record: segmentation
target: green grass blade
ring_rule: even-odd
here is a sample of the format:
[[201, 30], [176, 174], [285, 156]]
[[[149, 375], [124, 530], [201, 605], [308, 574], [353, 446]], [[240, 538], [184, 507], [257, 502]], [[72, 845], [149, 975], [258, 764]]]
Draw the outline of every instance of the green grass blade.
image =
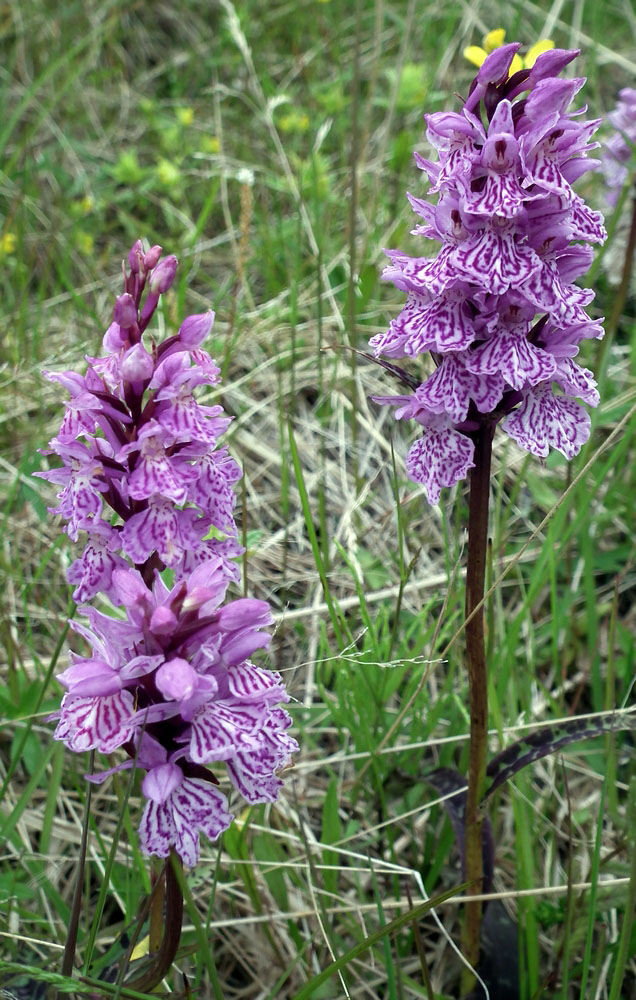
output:
[[294, 996], [293, 1000], [304, 1000], [314, 994], [318, 988], [332, 976], [368, 950], [385, 937], [394, 933], [414, 920], [419, 918], [445, 901], [462, 892], [468, 887], [468, 882], [434, 897], [395, 918], [364, 939], [331, 964], [308, 983]]
[[316, 533], [303, 474], [302, 466], [300, 461], [291, 422], [288, 422], [288, 428], [289, 440], [294, 471], [299, 492], [302, 510], [316, 568], [318, 572], [329, 613], [336, 637], [341, 649], [345, 646], [342, 629], [345, 627], [338, 614], [331, 593]]

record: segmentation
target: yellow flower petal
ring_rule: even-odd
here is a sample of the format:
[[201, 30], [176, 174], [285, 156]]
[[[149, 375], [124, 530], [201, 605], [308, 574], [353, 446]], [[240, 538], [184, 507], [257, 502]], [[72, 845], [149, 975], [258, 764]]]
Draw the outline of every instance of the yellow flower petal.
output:
[[11, 254], [14, 252], [16, 245], [16, 235], [8, 230], [2, 236], [0, 239], [0, 251], [5, 254]]
[[75, 239], [75, 243], [79, 251], [86, 256], [90, 256], [93, 252], [94, 246], [94, 239], [92, 235], [83, 231], [79, 231], [76, 235]]
[[190, 107], [182, 107], [176, 109], [176, 115], [177, 119], [181, 125], [186, 126], [192, 124], [194, 117], [194, 110]]
[[506, 33], [504, 29], [495, 29], [486, 34], [483, 40], [483, 46], [487, 53], [489, 53], [500, 47], [504, 44], [505, 35]]
[[201, 149], [206, 152], [212, 154], [216, 154], [220, 152], [220, 139], [216, 136], [206, 136], [201, 139]]
[[539, 55], [547, 51], [554, 49], [555, 45], [554, 41], [549, 39], [545, 39], [537, 42], [531, 47], [524, 59], [524, 64], [526, 68], [531, 69]]
[[522, 59], [516, 54], [515, 54], [512, 60], [509, 71], [509, 76], [511, 76], [515, 73], [524, 68], [524, 64]]
[[478, 46], [469, 46], [464, 49], [463, 55], [469, 62], [478, 67], [482, 65], [488, 54], [485, 50]]
[[180, 179], [180, 172], [178, 166], [169, 160], [163, 158], [159, 160], [156, 169], [158, 178], [161, 184], [168, 187], [176, 185]]

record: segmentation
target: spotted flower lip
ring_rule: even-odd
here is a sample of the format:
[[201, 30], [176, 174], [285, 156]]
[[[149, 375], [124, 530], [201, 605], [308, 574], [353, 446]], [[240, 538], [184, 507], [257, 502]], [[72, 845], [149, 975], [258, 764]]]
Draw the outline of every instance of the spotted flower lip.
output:
[[[165, 858], [173, 847], [188, 866], [198, 860], [200, 833], [215, 840], [234, 819], [210, 765], [223, 765], [231, 785], [251, 803], [276, 801], [282, 782], [275, 773], [289, 764], [298, 744], [287, 732], [292, 719], [280, 705], [290, 700], [280, 675], [253, 664], [251, 657], [269, 646], [272, 617], [268, 603], [251, 598], [229, 599], [228, 588], [240, 578], [236, 558], [242, 554], [234, 513], [240, 468], [219, 439], [231, 422], [219, 405], [203, 405], [198, 397], [202, 387], [217, 386], [221, 370], [202, 346], [213, 325], [213, 311], [186, 317], [176, 334], [157, 345], [146, 331], [159, 302], [174, 280], [178, 260], [155, 246], [146, 251], [138, 239], [129, 252], [123, 291], [114, 304], [113, 320], [103, 339], [106, 356], [87, 359], [87, 372], [45, 373], [70, 394], [60, 430], [43, 453], [58, 457], [62, 466], [38, 474], [59, 487], [58, 506], [52, 509], [66, 521], [66, 531], [73, 542], [85, 537], [84, 549], [66, 574], [85, 621], [71, 621], [72, 630], [91, 648], [86, 657], [71, 653], [69, 665], [56, 677], [66, 692], [56, 713], [55, 737], [73, 751], [126, 752], [128, 760], [89, 778], [98, 782], [110, 773], [135, 766], [145, 773], [141, 786], [145, 804], [139, 828], [141, 851]], [[85, 603], [101, 595], [110, 601], [111, 614]]]
[[407, 295], [406, 303], [387, 330], [370, 340], [376, 356], [415, 358], [430, 353], [435, 368], [408, 397], [374, 397], [377, 402], [396, 405], [396, 418], [416, 420], [422, 431], [406, 458], [409, 477], [424, 485], [430, 503], [437, 503], [442, 488], [459, 482], [473, 465], [473, 433], [485, 423], [497, 424], [521, 447], [544, 458], [552, 447], [571, 459], [590, 435], [590, 419], [582, 404], [596, 406], [599, 397], [592, 374], [574, 361], [580, 340], [602, 336], [602, 327], [585, 312], [595, 294], [574, 284], [591, 265], [592, 245], [606, 239], [602, 216], [589, 208], [571, 186], [578, 177], [599, 164], [587, 155], [598, 146], [591, 140], [599, 124], [567, 109], [585, 83], [582, 78], [560, 79], [557, 75], [578, 53], [554, 48], [533, 54], [531, 67], [509, 75], [520, 45], [513, 43], [495, 48], [483, 60], [463, 108], [426, 115], [427, 137], [439, 156], [437, 163], [416, 154], [416, 163], [429, 179], [429, 193], [438, 197], [435, 205], [410, 193], [411, 206], [422, 221], [412, 232], [442, 244], [435, 256], [410, 257], [397, 249], [386, 250], [390, 262], [383, 275]]

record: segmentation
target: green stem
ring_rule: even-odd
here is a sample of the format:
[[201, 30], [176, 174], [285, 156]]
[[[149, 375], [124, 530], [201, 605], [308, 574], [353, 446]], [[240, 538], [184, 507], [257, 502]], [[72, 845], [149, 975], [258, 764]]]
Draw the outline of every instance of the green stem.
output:
[[[471, 883], [468, 895], [481, 893], [483, 873], [482, 852], [482, 829], [483, 819], [479, 804], [484, 792], [487, 751], [488, 717], [488, 700], [483, 608], [474, 613], [483, 600], [487, 553], [489, 493], [493, 427], [484, 422], [475, 436], [474, 466], [470, 474], [469, 513], [465, 611], [466, 615], [466, 654], [469, 684], [470, 729], [468, 786], [465, 819], [466, 881]], [[463, 933], [463, 951], [474, 968], [479, 958], [481, 902], [467, 900]], [[473, 984], [465, 981], [464, 988], [470, 988]]]

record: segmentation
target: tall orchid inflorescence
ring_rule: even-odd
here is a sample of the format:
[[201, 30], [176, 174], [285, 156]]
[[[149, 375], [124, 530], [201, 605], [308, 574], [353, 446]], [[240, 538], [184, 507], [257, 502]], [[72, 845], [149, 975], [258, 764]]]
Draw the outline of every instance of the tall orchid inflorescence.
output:
[[[234, 558], [242, 552], [233, 515], [239, 467], [217, 440], [230, 423], [220, 406], [204, 406], [195, 399], [196, 387], [219, 383], [219, 370], [201, 345], [213, 326], [213, 312], [186, 317], [177, 334], [157, 344], [146, 331], [161, 296], [172, 284], [178, 262], [174, 256], [161, 257], [160, 246], [145, 251], [138, 240], [128, 255], [129, 270], [124, 269], [124, 292], [115, 300], [114, 319], [104, 337], [105, 357], [88, 359], [88, 372], [45, 373], [71, 393], [60, 429], [49, 445], [63, 467], [38, 474], [62, 487], [55, 512], [63, 516], [70, 539], [85, 537], [84, 551], [67, 572], [87, 625], [71, 620], [71, 627], [91, 646], [91, 656], [70, 655], [71, 664], [58, 678], [67, 690], [62, 700], [55, 737], [77, 752], [95, 749], [107, 755], [121, 747], [130, 759], [112, 770], [135, 766], [146, 771], [142, 786], [145, 804], [139, 830], [143, 853], [167, 858], [172, 847], [190, 867], [198, 860], [200, 830], [214, 840], [234, 819], [208, 763], [224, 762], [231, 782], [249, 803], [275, 801], [282, 783], [275, 773], [288, 764], [298, 744], [286, 732], [292, 719], [278, 703], [289, 701], [280, 675], [253, 665], [248, 657], [269, 643], [270, 608], [263, 600], [239, 599], [224, 603], [228, 585], [240, 577]], [[100, 594], [111, 601], [111, 611], [84, 604]], [[101, 781], [111, 770], [91, 778]]]
[[619, 93], [619, 100], [615, 109], [607, 115], [607, 121], [616, 131], [604, 142], [603, 171], [607, 186], [607, 198], [612, 207], [616, 205], [622, 189], [629, 178], [629, 165], [633, 158], [636, 145], [636, 89], [624, 88]]
[[539, 54], [532, 68], [508, 74], [519, 46], [516, 42], [494, 50], [482, 64], [461, 111], [426, 115], [428, 139], [440, 154], [438, 164], [416, 155], [416, 161], [440, 196], [436, 206], [409, 194], [412, 209], [425, 221], [412, 232], [442, 243], [436, 257], [411, 258], [397, 250], [386, 251], [391, 261], [384, 274], [409, 296], [401, 314], [370, 343], [376, 354], [391, 358], [414, 357], [430, 352], [436, 370], [423, 382], [405, 375], [403, 380], [415, 391], [399, 397], [378, 397], [377, 402], [397, 405], [397, 418], [414, 418], [424, 430], [409, 452], [406, 465], [411, 479], [424, 485], [430, 504], [438, 502], [441, 488], [459, 482], [475, 464], [473, 435], [484, 423], [500, 426], [518, 445], [538, 456], [546, 456], [552, 446], [571, 459], [590, 435], [590, 417], [579, 401], [595, 406], [599, 399], [592, 373], [574, 362], [582, 339], [602, 337], [602, 329], [585, 311], [595, 294], [573, 283], [591, 265], [592, 245], [606, 238], [601, 215], [589, 209], [571, 185], [583, 173], [599, 164], [586, 156], [598, 144], [589, 142], [600, 122], [580, 120], [583, 110], [566, 112], [584, 79], [558, 79], [559, 72], [579, 53], [556, 49]]

